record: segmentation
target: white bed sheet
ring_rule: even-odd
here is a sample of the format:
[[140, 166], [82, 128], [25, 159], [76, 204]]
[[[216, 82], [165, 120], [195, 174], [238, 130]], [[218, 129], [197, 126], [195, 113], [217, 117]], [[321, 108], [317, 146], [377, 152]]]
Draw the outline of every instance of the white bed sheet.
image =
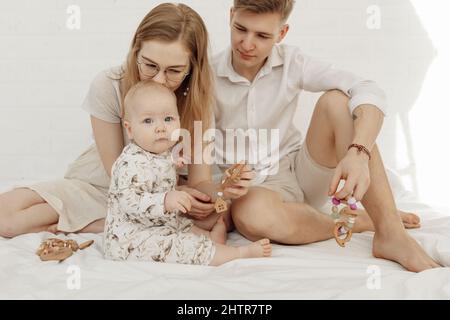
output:
[[[7, 299], [450, 299], [450, 217], [448, 212], [440, 212], [415, 200], [394, 182], [394, 191], [399, 209], [418, 213], [422, 220], [422, 228], [408, 232], [421, 243], [429, 254], [440, 263], [448, 267], [416, 273], [406, 271], [399, 264], [386, 260], [374, 258], [371, 253], [372, 232], [355, 234], [346, 248], [339, 248], [334, 240], [299, 246], [274, 245], [272, 258], [235, 260], [218, 267], [212, 267], [140, 262], [115, 262], [103, 260], [101, 252], [101, 236], [94, 234], [72, 234], [67, 236], [80, 242], [94, 238], [95, 244], [88, 249], [78, 252], [64, 262], [41, 262], [35, 252], [41, 241], [54, 235], [46, 232], [23, 235], [9, 240], [0, 238], [0, 299]], [[229, 236], [229, 244], [243, 244], [249, 242], [234, 231]], [[80, 272], [80, 289], [72, 289], [66, 283], [75, 277], [76, 270]], [[374, 280], [379, 270], [379, 282]]]

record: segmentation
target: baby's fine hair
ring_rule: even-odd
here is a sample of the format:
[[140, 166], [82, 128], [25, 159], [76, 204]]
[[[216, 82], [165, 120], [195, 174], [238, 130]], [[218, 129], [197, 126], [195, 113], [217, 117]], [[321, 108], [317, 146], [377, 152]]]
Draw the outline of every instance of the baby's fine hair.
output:
[[140, 92], [144, 90], [145, 91], [151, 91], [162, 94], [167, 94], [173, 97], [176, 102], [176, 96], [173, 91], [172, 91], [163, 85], [154, 81], [150, 80], [145, 80], [137, 83], [130, 88], [125, 97], [124, 102], [124, 119], [129, 121], [131, 103], [132, 99]]
[[234, 5], [233, 5], [236, 10], [242, 9], [247, 10], [254, 13], [279, 13], [283, 21], [286, 21], [292, 11], [295, 1], [296, 0], [234, 0]]

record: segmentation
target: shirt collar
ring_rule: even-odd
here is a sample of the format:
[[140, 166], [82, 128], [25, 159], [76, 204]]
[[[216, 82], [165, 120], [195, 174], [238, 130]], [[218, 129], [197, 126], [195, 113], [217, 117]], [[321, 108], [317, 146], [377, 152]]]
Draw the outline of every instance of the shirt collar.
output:
[[[236, 73], [232, 65], [232, 54], [231, 47], [228, 47], [219, 58], [219, 62], [217, 72], [218, 77], [227, 77], [230, 81], [235, 82], [248, 82], [248, 80]], [[283, 58], [280, 53], [280, 47], [276, 44], [272, 49], [271, 53], [268, 58], [266, 62], [258, 73], [257, 78], [259, 78], [270, 73], [274, 67], [277, 67], [283, 65]]]
[[129, 144], [129, 151], [133, 154], [138, 153], [142, 153], [151, 158], [156, 158], [165, 159], [170, 158], [171, 154], [171, 150], [167, 150], [159, 154], [153, 153], [146, 150], [139, 146], [135, 141], [131, 141]]

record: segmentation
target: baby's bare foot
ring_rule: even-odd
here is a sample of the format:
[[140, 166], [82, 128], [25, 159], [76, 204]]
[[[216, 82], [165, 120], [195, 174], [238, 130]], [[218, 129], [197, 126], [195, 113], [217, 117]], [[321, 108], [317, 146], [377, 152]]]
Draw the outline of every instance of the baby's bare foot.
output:
[[213, 227], [210, 233], [210, 236], [213, 241], [220, 244], [226, 244], [227, 238], [227, 232], [225, 223], [222, 216], [221, 215]]
[[271, 256], [271, 252], [272, 248], [270, 242], [270, 240], [265, 238], [254, 242], [246, 246], [243, 246], [238, 248], [240, 253], [240, 258], [254, 258], [267, 257]]

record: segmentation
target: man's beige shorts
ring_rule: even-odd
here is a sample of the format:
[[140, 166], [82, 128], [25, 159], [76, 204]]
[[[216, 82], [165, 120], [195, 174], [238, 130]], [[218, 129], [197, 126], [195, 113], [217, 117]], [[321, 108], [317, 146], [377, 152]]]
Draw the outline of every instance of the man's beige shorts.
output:
[[309, 153], [305, 141], [299, 150], [291, 153], [287, 155], [280, 160], [278, 173], [267, 177], [265, 181], [257, 186], [266, 188], [281, 194], [284, 202], [305, 202], [317, 209], [322, 208], [329, 198], [328, 195], [329, 185], [334, 173], [334, 169], [321, 166], [312, 159]]

